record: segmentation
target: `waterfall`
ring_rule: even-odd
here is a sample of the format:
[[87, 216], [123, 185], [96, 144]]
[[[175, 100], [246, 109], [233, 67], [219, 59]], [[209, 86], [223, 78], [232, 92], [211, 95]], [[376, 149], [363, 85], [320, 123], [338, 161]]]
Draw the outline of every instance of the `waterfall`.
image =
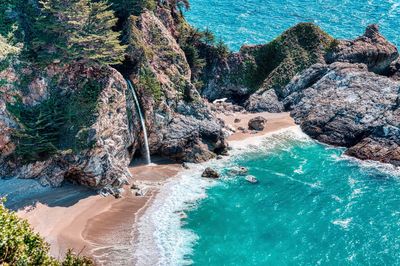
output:
[[146, 162], [147, 164], [151, 164], [150, 152], [149, 147], [148, 140], [147, 131], [144, 118], [139, 102], [136, 92], [130, 80], [126, 80], [129, 87], [134, 98], [135, 103], [139, 114], [141, 125], [143, 131], [145, 148], [145, 154]]

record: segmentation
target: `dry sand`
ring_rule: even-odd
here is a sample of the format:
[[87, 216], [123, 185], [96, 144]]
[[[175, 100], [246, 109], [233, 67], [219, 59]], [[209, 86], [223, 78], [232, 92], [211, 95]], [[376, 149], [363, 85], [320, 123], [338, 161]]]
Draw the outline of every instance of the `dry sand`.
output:
[[[127, 188], [122, 198], [116, 199], [112, 196], [104, 197], [96, 195], [82, 199], [74, 205], [67, 207], [51, 207], [39, 203], [33, 208], [17, 212], [22, 217], [28, 219], [34, 229], [46, 239], [51, 244], [51, 254], [60, 258], [68, 248], [73, 247], [75, 251], [94, 258], [98, 265], [133, 265], [133, 245], [137, 235], [135, 225], [138, 218], [151, 203], [160, 187], [169, 178], [177, 175], [181, 169], [181, 165], [172, 163], [161, 162], [160, 164], [147, 166], [136, 166], [129, 169], [134, 177], [134, 182], [147, 190], [146, 196], [135, 196], [131, 189]], [[269, 133], [296, 125], [287, 113], [274, 114], [270, 113], [244, 114], [240, 113], [235, 113], [231, 115], [218, 115], [223, 120], [233, 128], [238, 129], [239, 127], [248, 128], [247, 124], [250, 119], [257, 116], [262, 116], [268, 120], [265, 129], [259, 132], [250, 132], [244, 133], [238, 130], [227, 139], [231, 144], [253, 137], [261, 137]], [[233, 123], [236, 118], [240, 119], [240, 123]], [[126, 256], [126, 254], [132, 254], [132, 256]]]
[[123, 254], [133, 253], [131, 244], [135, 236], [135, 223], [138, 216], [152, 200], [158, 189], [167, 179], [176, 175], [182, 166], [174, 163], [162, 164], [129, 168], [135, 178], [134, 183], [142, 187], [148, 192], [143, 196], [135, 196], [133, 191], [127, 187], [123, 196], [117, 199], [112, 196], [105, 197], [98, 195], [88, 197], [69, 207], [52, 207], [39, 203], [32, 209], [18, 211], [19, 216], [27, 219], [36, 231], [51, 244], [51, 254], [56, 257], [61, 258], [69, 248], [73, 247], [75, 251], [94, 258], [99, 265], [130, 265], [131, 258], [126, 258]]
[[[234, 113], [230, 115], [220, 114], [217, 116], [226, 122], [225, 123], [236, 130], [236, 132], [229, 136], [228, 140], [230, 143], [243, 140], [248, 138], [255, 137], [260, 137], [272, 132], [281, 130], [289, 127], [296, 126], [293, 120], [288, 112], [280, 113], [274, 113], [262, 112], [260, 113]], [[248, 131], [247, 133], [243, 133], [239, 128], [248, 129], [248, 123], [250, 119], [257, 117], [259, 116], [263, 117], [268, 120], [263, 131]], [[235, 119], [239, 119], [241, 121], [235, 124]]]

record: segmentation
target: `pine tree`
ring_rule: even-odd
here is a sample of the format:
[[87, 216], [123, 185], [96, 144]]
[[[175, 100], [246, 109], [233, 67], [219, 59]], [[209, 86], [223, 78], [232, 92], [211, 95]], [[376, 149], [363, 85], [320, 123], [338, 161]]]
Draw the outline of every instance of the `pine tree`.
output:
[[106, 1], [102, 0], [96, 2], [92, 2], [88, 0], [45, 0], [41, 1], [42, 14], [37, 21], [35, 27], [35, 39], [33, 43], [33, 49], [39, 60], [47, 61], [52, 60], [57, 60], [63, 63], [68, 63], [80, 60], [94, 60], [100, 63], [109, 64], [116, 64], [121, 62], [124, 58], [125, 47], [121, 45], [119, 41], [120, 33], [111, 30], [116, 25], [117, 20]]
[[117, 24], [117, 19], [109, 8], [110, 6], [104, 1], [89, 3], [89, 11], [84, 24], [82, 30], [72, 32], [70, 40], [70, 46], [73, 53], [73, 57], [77, 59], [81, 57], [87, 59], [95, 60], [102, 63], [109, 64], [116, 64], [122, 62], [124, 58], [124, 52], [126, 47], [121, 45], [119, 40], [120, 38], [120, 33], [112, 31], [112, 28]]

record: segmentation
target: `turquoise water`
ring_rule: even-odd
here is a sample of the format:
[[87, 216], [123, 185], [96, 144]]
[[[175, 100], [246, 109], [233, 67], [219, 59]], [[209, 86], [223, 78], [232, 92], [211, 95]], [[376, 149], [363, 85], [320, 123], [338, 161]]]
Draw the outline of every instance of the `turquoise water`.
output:
[[341, 38], [354, 38], [362, 34], [368, 24], [379, 23], [382, 32], [387, 38], [398, 46], [400, 45], [400, 35], [397, 31], [400, 27], [400, 0], [394, 0], [270, 0], [191, 0], [191, 10], [186, 15], [190, 23], [202, 29], [208, 28], [221, 38], [234, 50], [238, 50], [242, 44], [258, 44], [273, 40], [277, 36], [290, 27], [300, 22], [314, 22], [334, 37]]
[[[400, 177], [395, 170], [380, 169], [374, 164], [368, 165], [342, 156], [343, 150], [324, 146], [311, 140], [294, 138], [289, 134], [272, 137], [259, 147], [234, 157], [232, 161], [219, 166], [224, 173], [224, 179], [207, 190], [208, 197], [198, 202], [197, 207], [189, 211], [184, 229], [197, 234], [192, 253], [185, 257], [196, 265], [400, 265]], [[242, 177], [229, 175], [227, 168], [238, 165], [248, 167], [249, 173], [257, 177], [259, 184], [248, 184]]]

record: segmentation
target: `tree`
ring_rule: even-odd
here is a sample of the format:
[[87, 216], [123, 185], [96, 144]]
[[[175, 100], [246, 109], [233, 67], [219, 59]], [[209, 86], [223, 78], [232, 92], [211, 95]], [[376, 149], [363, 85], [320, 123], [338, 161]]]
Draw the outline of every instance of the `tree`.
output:
[[83, 257], [75, 256], [72, 251], [68, 251], [64, 261], [60, 262], [55, 259], [48, 254], [49, 250], [49, 244], [44, 241], [38, 234], [33, 231], [27, 221], [19, 218], [15, 213], [10, 211], [3, 206], [3, 199], [0, 198], [0, 265], [32, 265], [55, 266], [90, 266], [95, 264], [90, 259]]
[[35, 25], [35, 37], [32, 48], [38, 59], [47, 63], [50, 59], [68, 63], [80, 60], [93, 60], [105, 64], [116, 64], [123, 61], [126, 47], [121, 45], [119, 41], [120, 33], [111, 30], [116, 24], [117, 20], [106, 1], [102, 0], [94, 2], [87, 0], [41, 0], [41, 14]]
[[155, 0], [111, 0], [112, 6], [113, 9], [117, 12], [118, 16], [124, 20], [127, 18], [131, 15], [139, 15], [145, 10], [149, 10], [153, 11], [156, 7], [157, 5], [157, 1]]

